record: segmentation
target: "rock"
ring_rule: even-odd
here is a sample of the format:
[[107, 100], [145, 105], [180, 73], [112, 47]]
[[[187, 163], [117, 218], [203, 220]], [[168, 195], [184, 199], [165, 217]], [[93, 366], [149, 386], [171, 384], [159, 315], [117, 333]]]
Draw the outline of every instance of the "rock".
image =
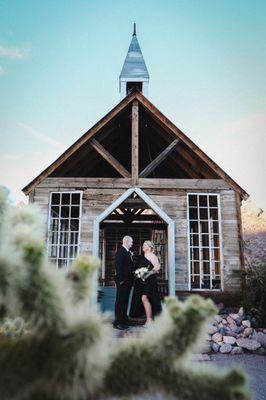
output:
[[238, 346], [246, 349], [252, 351], [257, 350], [260, 346], [261, 348], [261, 344], [255, 340], [246, 338], [238, 338], [236, 341], [236, 342]]
[[226, 319], [228, 315], [229, 314], [223, 313], [225, 314], [220, 313], [221, 318], [226, 320]]
[[248, 337], [249, 336], [253, 333], [253, 328], [249, 327], [250, 328], [245, 328], [243, 332], [244, 335]]
[[228, 316], [226, 319], [229, 325], [232, 325], [230, 324], [235, 325], [235, 321], [232, 317]]
[[259, 343], [265, 348], [266, 348], [266, 333], [260, 332], [258, 332], [254, 331], [252, 335], [252, 339], [256, 340]]
[[218, 331], [218, 327], [211, 325], [208, 327], [207, 333], [212, 335]]
[[239, 315], [235, 313], [230, 313], [229, 316], [231, 318], [234, 320], [238, 319], [239, 317]]
[[212, 338], [210, 334], [206, 334], [205, 336], [205, 340], [210, 341], [212, 340]]
[[224, 344], [220, 347], [219, 351], [224, 354], [230, 353], [232, 349], [232, 345], [227, 343], [225, 344]]
[[264, 355], [266, 354], [266, 349], [262, 347], [261, 347], [256, 350], [252, 351], [253, 354]]
[[242, 347], [240, 347], [236, 346], [232, 348], [231, 354], [242, 354], [244, 351]]
[[231, 328], [230, 331], [235, 333], [239, 333], [240, 331], [240, 326], [235, 326]]
[[222, 319], [222, 323], [223, 325], [227, 325], [227, 320], [226, 319]]
[[217, 353], [219, 350], [220, 346], [216, 343], [213, 342], [211, 345], [211, 347], [213, 351], [213, 352]]
[[236, 343], [236, 338], [231, 336], [223, 336], [223, 342], [226, 344], [230, 344], [232, 345]]
[[227, 327], [223, 326], [223, 327], [219, 329], [219, 333], [223, 334], [221, 335], [226, 335], [228, 333], [229, 329]]
[[263, 333], [265, 333], [266, 335], [266, 329], [263, 329]]
[[242, 320], [242, 318], [238, 317], [239, 318], [235, 319], [235, 322], [237, 326], [241, 326]]
[[219, 333], [218, 332], [216, 333], [212, 336], [212, 340], [216, 343], [221, 342], [223, 338], [223, 336]]
[[215, 315], [217, 316], [214, 316], [214, 318], [217, 323], [221, 323], [222, 319], [219, 315]]
[[248, 327], [248, 328], [251, 327], [251, 322], [248, 320], [244, 320], [243, 319], [242, 324], [245, 328]]
[[243, 307], [240, 307], [239, 312], [238, 310], [238, 315], [241, 317], [245, 316], [244, 315], [244, 311]]
[[237, 337], [237, 333], [236, 333], [231, 330], [230, 330], [225, 334], [228, 336], [230, 336]]

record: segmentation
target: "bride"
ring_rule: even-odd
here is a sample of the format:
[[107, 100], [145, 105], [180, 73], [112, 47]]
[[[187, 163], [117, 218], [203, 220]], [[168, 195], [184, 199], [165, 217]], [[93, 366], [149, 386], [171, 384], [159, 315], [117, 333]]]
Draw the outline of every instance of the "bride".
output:
[[161, 305], [156, 276], [160, 269], [160, 264], [157, 257], [154, 253], [154, 245], [152, 241], [145, 241], [143, 244], [143, 253], [145, 254], [139, 256], [137, 268], [144, 267], [148, 268], [149, 271], [145, 277], [144, 281], [140, 278], [135, 278], [134, 288], [132, 298], [131, 306], [129, 315], [133, 318], [139, 318], [146, 314], [146, 321], [144, 327], [148, 326], [154, 317], [161, 312]]

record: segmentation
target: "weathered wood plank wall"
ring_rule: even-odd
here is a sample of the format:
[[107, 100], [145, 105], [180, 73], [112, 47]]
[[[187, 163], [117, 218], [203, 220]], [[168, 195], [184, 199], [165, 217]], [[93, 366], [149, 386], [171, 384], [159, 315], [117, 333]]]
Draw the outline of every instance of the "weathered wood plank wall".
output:
[[[235, 191], [229, 188], [227, 183], [222, 180], [206, 179], [185, 179], [165, 181], [148, 179], [139, 179], [139, 185], [152, 200], [175, 221], [176, 240], [175, 244], [176, 254], [176, 291], [188, 291], [188, 254], [187, 231], [187, 208], [186, 195], [193, 192], [198, 193], [203, 192], [220, 193], [222, 241], [224, 267], [223, 271], [224, 277], [224, 290], [236, 291], [240, 286], [240, 279], [231, 276], [233, 269], [240, 269], [241, 263], [241, 253], [239, 243], [240, 233], [239, 210]], [[92, 253], [93, 225], [93, 220], [130, 187], [130, 181], [125, 179], [105, 179], [104, 182], [98, 179], [78, 178], [47, 178], [36, 187], [31, 195], [31, 201], [38, 205], [47, 224], [48, 220], [49, 192], [59, 190], [83, 190], [80, 253]], [[171, 187], [165, 188], [167, 184]]]

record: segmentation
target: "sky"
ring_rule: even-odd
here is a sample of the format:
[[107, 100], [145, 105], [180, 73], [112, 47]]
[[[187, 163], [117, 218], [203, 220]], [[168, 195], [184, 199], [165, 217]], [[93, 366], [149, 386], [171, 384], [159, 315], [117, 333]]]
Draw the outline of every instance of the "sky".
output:
[[154, 1], [86, 0], [65, 1], [57, 0], [0, 0], [0, 183], [10, 188], [12, 197], [16, 203], [27, 199], [20, 190], [61, 154], [69, 146], [119, 102], [119, 91], [118, 80], [131, 38], [134, 22], [136, 22], [138, 38], [150, 76], [149, 99], [247, 192], [256, 206], [266, 210], [265, 173], [266, 137], [266, 0], [260, 0], [158, 0]]

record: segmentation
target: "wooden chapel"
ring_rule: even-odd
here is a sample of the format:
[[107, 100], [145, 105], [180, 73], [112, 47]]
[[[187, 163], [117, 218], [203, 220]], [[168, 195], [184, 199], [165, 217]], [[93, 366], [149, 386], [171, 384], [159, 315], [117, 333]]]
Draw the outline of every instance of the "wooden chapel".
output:
[[153, 105], [148, 98], [149, 74], [142, 54], [134, 27], [133, 35], [119, 79], [121, 101], [106, 115], [85, 133], [56, 160], [27, 185], [23, 190], [31, 203], [36, 203], [47, 220], [47, 248], [48, 256], [58, 268], [67, 268], [79, 253], [99, 255], [102, 261], [98, 282], [105, 299], [104, 307], [108, 309], [114, 300], [114, 254], [124, 235], [129, 234], [134, 238], [133, 253], [140, 254], [143, 241], [148, 239], [153, 240], [162, 266], [159, 281], [160, 292], [162, 297], [168, 294], [185, 296], [194, 291], [218, 299], [225, 299], [229, 293], [237, 293], [241, 287], [240, 279], [232, 275], [232, 270], [244, 268], [243, 242], [241, 220], [241, 202], [250, 196], [243, 189], [186, 135]]

